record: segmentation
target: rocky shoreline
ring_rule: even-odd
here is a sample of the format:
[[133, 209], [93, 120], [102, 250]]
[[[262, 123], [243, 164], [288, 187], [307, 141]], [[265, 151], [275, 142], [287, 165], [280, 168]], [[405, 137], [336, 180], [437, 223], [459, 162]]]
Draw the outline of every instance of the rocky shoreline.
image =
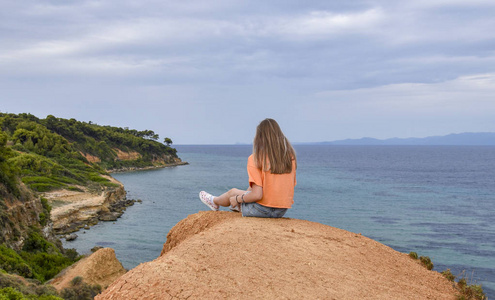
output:
[[147, 167], [128, 167], [116, 169], [111, 169], [106, 172], [113, 173], [127, 172], [136, 171], [147, 170], [163, 168], [179, 166], [183, 165], [187, 165], [190, 163], [186, 162], [178, 161], [178, 162], [167, 164], [156, 165]]
[[[101, 221], [114, 221], [122, 215], [128, 206], [133, 205], [137, 200], [126, 199], [126, 192], [122, 183], [109, 176], [106, 177], [112, 182], [120, 185], [117, 187], [107, 188], [99, 194], [83, 190], [81, 191], [59, 190], [43, 194], [53, 208], [51, 213], [52, 227], [54, 233], [59, 236], [65, 237], [65, 235], [75, 232], [83, 228], [87, 229]], [[74, 239], [74, 235], [72, 235], [70, 238]]]
[[[53, 207], [51, 215], [53, 230], [56, 235], [67, 240], [72, 240], [78, 237], [74, 232], [84, 229], [88, 229], [101, 221], [106, 222], [114, 222], [121, 216], [128, 207], [133, 205], [137, 202], [142, 202], [142, 200], [127, 199], [123, 183], [108, 175], [103, 177], [118, 185], [118, 187], [107, 188], [99, 194], [93, 192], [89, 192], [83, 187], [78, 187], [81, 191], [59, 190], [46, 193], [43, 195]], [[119, 169], [107, 170], [110, 173], [136, 171], [178, 166], [189, 164], [180, 160], [170, 164], [162, 164], [143, 168], [133, 167]]]
[[[77, 186], [80, 192], [63, 189], [42, 194], [53, 208], [51, 214], [51, 222], [48, 229], [58, 237], [70, 241], [78, 237], [77, 232], [82, 229], [88, 230], [93, 226], [101, 222], [115, 222], [126, 211], [127, 207], [132, 206], [137, 202], [142, 203], [142, 199], [127, 199], [125, 190], [123, 184], [111, 176], [102, 176], [119, 186], [115, 188], [107, 188], [100, 194], [93, 192], [88, 192], [86, 188], [82, 186]], [[186, 165], [190, 163], [184, 162], [177, 158], [174, 163], [163, 163], [147, 167], [131, 167], [107, 170], [108, 173], [114, 173], [136, 171], [147, 170]]]

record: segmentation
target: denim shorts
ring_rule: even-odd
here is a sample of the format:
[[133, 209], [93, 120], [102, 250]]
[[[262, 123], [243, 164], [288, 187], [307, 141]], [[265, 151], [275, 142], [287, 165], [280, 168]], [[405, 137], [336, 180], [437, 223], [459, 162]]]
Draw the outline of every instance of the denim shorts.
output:
[[253, 203], [242, 203], [241, 210], [243, 218], [244, 217], [251, 217], [272, 218], [280, 218], [286, 213], [287, 209], [288, 208], [274, 208], [261, 205], [255, 202], [251, 202]]

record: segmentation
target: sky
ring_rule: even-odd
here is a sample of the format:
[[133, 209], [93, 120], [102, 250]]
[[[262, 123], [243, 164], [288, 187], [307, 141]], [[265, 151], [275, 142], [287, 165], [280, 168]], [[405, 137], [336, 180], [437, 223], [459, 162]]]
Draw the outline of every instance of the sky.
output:
[[291, 142], [313, 142], [368, 137], [383, 139], [395, 137], [421, 137], [467, 132], [495, 132], [495, 0], [336, 1], [332, 0], [213, 1], [123, 0], [88, 1], [0, 0], [0, 112], [29, 113], [41, 118], [51, 115], [104, 125], [154, 130], [162, 138], [169, 137], [176, 144], [218, 144], [251, 143], [258, 123], [265, 118], [275, 118]]

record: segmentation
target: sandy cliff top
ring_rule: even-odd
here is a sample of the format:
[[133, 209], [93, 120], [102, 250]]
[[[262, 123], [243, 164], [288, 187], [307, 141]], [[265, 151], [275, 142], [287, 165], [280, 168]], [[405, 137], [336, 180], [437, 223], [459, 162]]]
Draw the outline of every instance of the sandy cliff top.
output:
[[118, 279], [105, 291], [94, 299], [214, 299], [225, 298], [248, 299], [403, 299], [455, 299], [455, 289], [439, 272], [429, 271], [407, 255], [360, 235], [317, 223], [293, 219], [275, 219], [243, 218], [237, 213], [209, 211], [191, 215], [177, 224], [169, 233], [161, 255], [153, 261], [141, 264]]

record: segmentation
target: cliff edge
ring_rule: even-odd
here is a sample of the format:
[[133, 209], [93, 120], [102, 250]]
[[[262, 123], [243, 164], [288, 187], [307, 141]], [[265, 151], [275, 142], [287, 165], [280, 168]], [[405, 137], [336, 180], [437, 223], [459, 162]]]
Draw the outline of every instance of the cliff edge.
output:
[[449, 281], [437, 272], [428, 270], [407, 255], [361, 235], [317, 223], [294, 219], [275, 219], [243, 218], [237, 213], [208, 211], [191, 215], [174, 226], [169, 233], [160, 256], [153, 261], [141, 264], [119, 278], [94, 299], [217, 299], [221, 298], [250, 299], [301, 299], [455, 299], [456, 292]]

